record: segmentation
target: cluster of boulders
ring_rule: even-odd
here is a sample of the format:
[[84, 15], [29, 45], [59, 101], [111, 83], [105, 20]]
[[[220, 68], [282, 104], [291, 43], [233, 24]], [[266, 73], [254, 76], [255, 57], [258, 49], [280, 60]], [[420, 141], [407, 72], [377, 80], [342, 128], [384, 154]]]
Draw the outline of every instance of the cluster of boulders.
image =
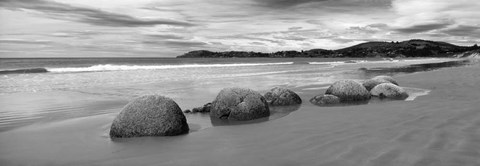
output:
[[204, 105], [203, 106], [194, 108], [191, 110], [188, 109], [183, 111], [185, 113], [206, 113], [210, 112], [211, 107], [212, 103], [208, 103]]
[[[264, 118], [270, 116], [270, 106], [288, 106], [301, 104], [302, 100], [299, 95], [288, 89], [276, 87], [262, 95], [254, 90], [243, 88], [226, 88], [221, 90], [213, 101], [202, 106], [188, 110], [182, 111], [175, 101], [169, 98], [158, 95], [149, 95], [140, 97], [135, 99], [126, 105], [112, 123], [110, 131], [111, 138], [122, 137], [161, 136], [173, 136], [188, 133], [189, 129], [184, 113], [209, 113], [212, 120], [245, 121]], [[334, 83], [326, 90], [325, 94], [319, 95], [314, 97], [310, 100], [313, 104], [325, 106], [348, 103], [364, 102], [369, 100], [372, 96], [374, 97], [396, 99], [404, 99], [409, 96], [404, 89], [398, 86], [398, 84], [392, 77], [386, 76], [378, 76], [361, 83], [353, 80], [341, 80]]]
[[379, 76], [360, 82], [352, 80], [342, 80], [334, 82], [326, 91], [325, 94], [314, 96], [310, 101], [314, 104], [324, 106], [343, 104], [352, 104], [368, 102], [371, 97], [378, 97], [382, 99], [386, 98], [391, 99], [398, 99], [402, 100], [408, 97], [407, 92], [403, 88], [398, 86], [398, 82], [393, 78], [389, 76]]
[[[114, 120], [111, 126], [110, 135], [112, 138], [123, 137], [157, 136], [171, 136], [183, 134], [188, 132], [189, 128], [185, 117], [179, 106], [171, 99], [160, 95], [149, 95], [137, 98], [125, 106], [120, 113]], [[216, 98], [212, 103], [208, 103], [201, 107], [194, 108], [191, 110], [185, 110], [184, 113], [209, 113], [211, 118], [222, 120], [247, 121], [267, 117], [270, 115], [270, 106], [283, 106], [301, 104], [302, 100], [296, 93], [288, 89], [275, 87], [264, 95], [250, 89], [242, 88], [226, 88], [220, 91]]]

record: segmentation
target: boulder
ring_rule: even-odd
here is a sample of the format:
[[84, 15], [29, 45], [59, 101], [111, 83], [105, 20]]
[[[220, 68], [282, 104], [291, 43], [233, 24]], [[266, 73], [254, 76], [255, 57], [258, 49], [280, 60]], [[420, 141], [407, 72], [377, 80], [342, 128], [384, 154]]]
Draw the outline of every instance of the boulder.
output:
[[205, 104], [205, 105], [201, 107], [193, 108], [191, 112], [194, 113], [205, 113], [210, 112], [211, 107], [211, 103], [209, 103]]
[[408, 97], [409, 96], [406, 91], [402, 88], [394, 84], [390, 83], [383, 83], [376, 86], [370, 91], [372, 95], [378, 97], [383, 98], [398, 99], [402, 100]]
[[312, 103], [318, 105], [330, 105], [339, 104], [340, 102], [340, 98], [336, 96], [332, 95], [325, 94], [323, 95], [318, 95], [314, 97], [309, 101]]
[[283, 88], [275, 87], [268, 92], [264, 94], [264, 98], [266, 99], [267, 103], [273, 106], [281, 106], [292, 105], [301, 104], [302, 102], [301, 98], [294, 92], [288, 89]]
[[377, 85], [383, 83], [391, 83], [391, 82], [384, 79], [377, 78], [374, 78], [366, 80], [361, 84], [369, 91]]
[[341, 81], [337, 81], [330, 86], [326, 91], [325, 94], [329, 94], [339, 97], [341, 102], [353, 102], [369, 100], [371, 97], [370, 92], [361, 84], [355, 81], [351, 80], [339, 80]]
[[269, 108], [267, 103], [265, 99], [262, 95], [257, 92], [250, 89], [240, 88], [226, 88], [221, 90], [213, 102], [210, 110], [210, 114], [211, 118], [215, 118], [224, 119], [244, 121], [247, 120], [251, 120], [269, 116], [270, 114]]
[[113, 121], [110, 130], [110, 135], [112, 138], [119, 137], [130, 137], [153, 136], [173, 136], [187, 133], [189, 129], [186, 119], [179, 106], [172, 99], [158, 95], [147, 95], [135, 99], [126, 105]]
[[395, 79], [393, 77], [384, 75], [379, 75], [381, 76], [377, 76], [371, 79], [382, 79], [388, 81], [393, 84], [398, 85], [399, 85]]
[[188, 109], [182, 112], [187, 113], [206, 113], [210, 112], [211, 107], [211, 103], [208, 103], [200, 107], [193, 108], [192, 110], [188, 110]]

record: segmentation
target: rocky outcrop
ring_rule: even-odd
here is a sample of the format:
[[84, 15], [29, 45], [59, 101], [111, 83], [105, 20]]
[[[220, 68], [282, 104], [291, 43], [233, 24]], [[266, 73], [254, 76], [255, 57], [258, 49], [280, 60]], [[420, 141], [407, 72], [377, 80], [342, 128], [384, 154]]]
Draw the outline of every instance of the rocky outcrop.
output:
[[384, 75], [379, 75], [381, 76], [377, 76], [371, 79], [381, 80], [385, 80], [393, 84], [398, 85], [399, 85], [398, 83], [393, 77]]
[[302, 101], [299, 95], [292, 91], [288, 89], [278, 87], [274, 87], [276, 88], [273, 88], [268, 92], [264, 94], [264, 98], [266, 99], [267, 103], [273, 106], [280, 106], [293, 105], [300, 104], [303, 102]]
[[320, 105], [323, 106], [339, 104], [341, 102], [339, 97], [332, 95], [325, 94], [327, 95], [318, 95], [314, 97], [310, 100], [310, 102], [316, 105]]
[[221, 90], [213, 102], [211, 107], [210, 114], [211, 119], [212, 118], [235, 120], [243, 121], [256, 119], [264, 117], [268, 117], [270, 114], [268, 104], [263, 96], [257, 92], [250, 89], [240, 88], [226, 88]]
[[374, 78], [366, 80], [361, 84], [369, 91], [375, 87], [376, 86], [382, 83], [391, 83], [391, 82], [384, 79], [378, 78]]
[[197, 107], [192, 109], [193, 110], [188, 110], [188, 109], [183, 112], [186, 113], [206, 113], [210, 112], [211, 106], [212, 104], [210, 103], [208, 103], [206, 104], [201, 107]]
[[390, 83], [383, 83], [374, 87], [370, 92], [372, 95], [377, 97], [384, 98], [397, 99], [402, 100], [408, 97], [409, 96], [406, 91], [402, 88], [394, 84]]
[[369, 100], [371, 96], [368, 90], [361, 84], [355, 81], [351, 80], [342, 80], [334, 82], [326, 91], [325, 94], [329, 94], [339, 97], [341, 102], [353, 102]]
[[173, 136], [187, 133], [189, 129], [186, 119], [179, 106], [172, 99], [158, 95], [147, 95], [135, 99], [126, 105], [113, 121], [110, 130], [110, 135], [112, 138], [121, 137], [130, 137], [153, 136]]

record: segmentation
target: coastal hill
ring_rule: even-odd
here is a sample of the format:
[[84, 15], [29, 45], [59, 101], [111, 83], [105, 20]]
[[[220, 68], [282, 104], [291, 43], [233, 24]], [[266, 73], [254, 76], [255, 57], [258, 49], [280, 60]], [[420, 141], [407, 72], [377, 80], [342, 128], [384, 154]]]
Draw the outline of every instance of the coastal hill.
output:
[[281, 51], [270, 53], [239, 51], [215, 52], [203, 50], [192, 51], [176, 57], [179, 58], [229, 58], [236, 57], [240, 58], [259, 57], [284, 58], [299, 57], [322, 57], [326, 58], [337, 57], [388, 57], [392, 58], [403, 57], [451, 57], [457, 54], [478, 49], [480, 48], [476, 45], [470, 47], [460, 46], [444, 42], [415, 39], [411, 40], [398, 42], [368, 42], [337, 50], [316, 49], [297, 51]]

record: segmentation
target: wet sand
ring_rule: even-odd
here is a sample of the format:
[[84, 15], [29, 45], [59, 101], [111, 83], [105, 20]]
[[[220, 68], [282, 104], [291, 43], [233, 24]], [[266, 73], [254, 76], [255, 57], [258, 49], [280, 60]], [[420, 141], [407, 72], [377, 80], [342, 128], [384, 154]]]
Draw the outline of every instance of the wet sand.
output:
[[358, 166], [362, 165], [381, 166], [443, 166], [480, 166], [480, 65], [456, 67], [396, 76], [401, 86], [431, 90], [429, 94], [409, 101], [374, 102], [364, 105], [333, 107], [318, 107], [307, 101], [316, 94], [323, 93], [324, 89], [319, 88], [301, 89], [292, 89], [298, 92], [304, 102], [298, 110], [290, 111], [270, 120], [251, 124], [213, 126], [204, 115], [195, 114], [186, 116], [193, 131], [185, 135], [173, 137], [151, 137], [111, 140], [108, 135], [110, 124], [117, 112], [100, 115], [46, 123], [40, 123], [0, 133], [0, 165], [177, 165], [295, 165]]

